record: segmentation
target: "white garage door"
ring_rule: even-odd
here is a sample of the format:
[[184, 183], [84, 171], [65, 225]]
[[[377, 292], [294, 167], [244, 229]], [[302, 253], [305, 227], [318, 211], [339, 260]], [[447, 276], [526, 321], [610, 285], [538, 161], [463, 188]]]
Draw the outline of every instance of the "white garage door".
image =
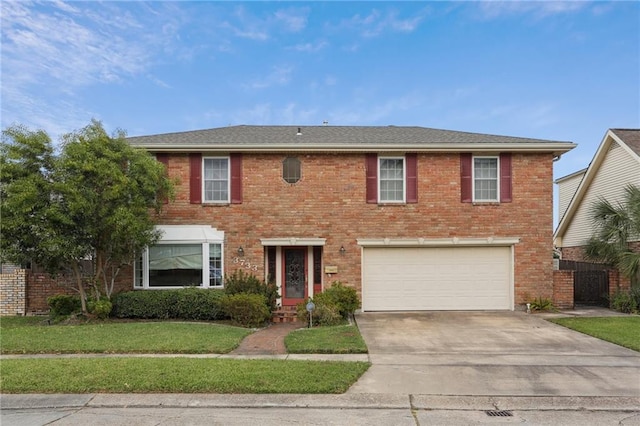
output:
[[512, 309], [511, 295], [512, 291], [511, 278], [512, 264], [510, 247], [395, 248], [366, 247], [363, 251], [363, 311], [424, 310], [503, 310]]

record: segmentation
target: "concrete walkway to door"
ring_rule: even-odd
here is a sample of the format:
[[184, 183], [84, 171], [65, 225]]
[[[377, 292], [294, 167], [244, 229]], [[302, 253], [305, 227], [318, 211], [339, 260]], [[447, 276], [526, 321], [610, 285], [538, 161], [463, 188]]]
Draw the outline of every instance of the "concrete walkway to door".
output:
[[627, 396], [640, 398], [640, 353], [559, 326], [534, 315], [521, 312], [420, 312], [416, 313], [365, 313], [357, 315], [356, 320], [369, 349], [372, 366], [348, 392], [353, 393], [401, 393], [435, 395], [567, 396]]

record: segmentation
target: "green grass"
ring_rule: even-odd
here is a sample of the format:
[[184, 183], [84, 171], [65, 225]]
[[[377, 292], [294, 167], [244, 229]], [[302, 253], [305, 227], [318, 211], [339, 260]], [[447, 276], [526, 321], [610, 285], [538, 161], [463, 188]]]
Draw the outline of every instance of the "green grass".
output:
[[3, 393], [219, 393], [344, 393], [368, 368], [370, 363], [358, 362], [340, 362], [220, 359], [168, 358], [89, 358], [59, 359], [14, 359], [1, 361], [0, 387]]
[[125, 323], [103, 322], [78, 325], [46, 325], [46, 319], [30, 317], [5, 317], [0, 322], [0, 354], [75, 353], [226, 353], [237, 347], [242, 339], [252, 331], [243, 328], [207, 323], [149, 322], [135, 322]]
[[640, 351], [640, 316], [626, 316], [624, 317], [602, 317], [562, 318], [550, 319], [550, 321], [583, 333], [638, 351]]
[[336, 354], [359, 353], [367, 353], [367, 348], [365, 343], [361, 336], [357, 327], [353, 325], [342, 325], [344, 326], [326, 327], [319, 327], [300, 329], [289, 333], [285, 338], [285, 344], [289, 353], [327, 353]]

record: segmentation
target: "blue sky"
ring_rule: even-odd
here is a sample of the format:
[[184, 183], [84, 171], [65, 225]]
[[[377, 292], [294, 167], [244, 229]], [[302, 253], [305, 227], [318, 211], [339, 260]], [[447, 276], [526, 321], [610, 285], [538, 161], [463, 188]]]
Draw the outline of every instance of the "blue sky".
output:
[[334, 125], [411, 125], [514, 136], [573, 141], [580, 145], [554, 165], [557, 178], [587, 166], [608, 127], [640, 128], [640, 2], [245, 2], [44, 2], [4, 1], [0, 4], [2, 24], [2, 128], [17, 123], [46, 130], [53, 138], [86, 125], [92, 117], [102, 120], [107, 130], [124, 129], [132, 136], [243, 124], [319, 125], [325, 120]]

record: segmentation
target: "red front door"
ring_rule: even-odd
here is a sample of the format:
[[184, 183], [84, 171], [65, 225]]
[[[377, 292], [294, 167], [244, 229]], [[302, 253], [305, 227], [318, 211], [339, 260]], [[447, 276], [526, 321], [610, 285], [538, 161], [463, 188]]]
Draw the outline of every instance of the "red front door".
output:
[[307, 281], [307, 274], [306, 261], [307, 249], [303, 247], [293, 247], [289, 248], [283, 248], [283, 275], [282, 298], [282, 304], [286, 306], [295, 305], [303, 301], [308, 296]]

